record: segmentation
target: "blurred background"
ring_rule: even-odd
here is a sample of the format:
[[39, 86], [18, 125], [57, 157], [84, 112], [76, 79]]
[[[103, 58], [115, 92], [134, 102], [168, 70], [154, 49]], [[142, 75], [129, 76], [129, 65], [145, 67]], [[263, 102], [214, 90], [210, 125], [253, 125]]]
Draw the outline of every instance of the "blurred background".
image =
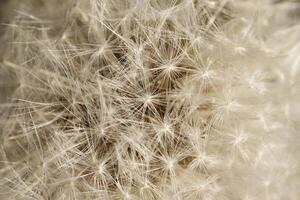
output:
[[8, 23], [10, 18], [14, 16], [17, 1], [13, 0], [0, 0], [0, 104], [8, 102], [10, 97], [17, 86], [17, 80], [15, 75], [13, 71], [4, 67], [3, 62], [3, 53], [5, 50], [6, 45], [4, 44], [8, 42], [5, 38], [5, 35], [4, 35], [6, 27], [8, 26], [4, 25]]

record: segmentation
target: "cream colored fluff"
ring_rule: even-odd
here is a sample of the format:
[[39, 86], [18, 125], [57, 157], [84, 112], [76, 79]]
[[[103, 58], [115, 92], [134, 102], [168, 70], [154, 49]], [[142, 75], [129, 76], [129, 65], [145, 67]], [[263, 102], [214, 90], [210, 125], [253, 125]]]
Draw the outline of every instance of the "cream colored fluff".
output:
[[297, 3], [285, 1], [237, 0], [109, 0], [46, 1], [39, 3], [20, 4], [19, 13], [8, 25], [7, 36], [10, 42], [5, 48], [2, 65], [15, 71], [19, 79], [19, 84], [10, 103], [2, 106], [7, 108], [2, 116], [0, 179], [0, 199], [66, 199], [183, 200], [298, 200], [300, 196], [300, 171], [299, 108], [300, 26], [297, 14]]

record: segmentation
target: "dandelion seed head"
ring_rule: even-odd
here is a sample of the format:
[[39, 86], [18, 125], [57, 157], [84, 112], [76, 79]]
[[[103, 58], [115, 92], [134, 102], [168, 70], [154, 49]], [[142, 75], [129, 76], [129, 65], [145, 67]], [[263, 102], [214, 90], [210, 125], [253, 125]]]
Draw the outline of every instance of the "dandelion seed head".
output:
[[297, 136], [299, 125], [299, 89], [298, 84], [299, 25], [296, 14], [292, 18], [289, 11], [298, 9], [296, 4], [288, 1], [216, 0], [116, 0], [76, 1], [43, 0], [38, 4], [31, 2], [24, 7], [21, 1], [15, 4], [20, 6], [15, 17], [10, 17], [5, 27], [0, 55], [0, 86], [6, 83], [6, 71], [15, 73], [19, 84], [5, 104], [0, 102], [0, 177], [0, 199], [78, 199], [183, 200], [243, 199], [248, 197], [252, 199], [298, 199], [299, 143]]

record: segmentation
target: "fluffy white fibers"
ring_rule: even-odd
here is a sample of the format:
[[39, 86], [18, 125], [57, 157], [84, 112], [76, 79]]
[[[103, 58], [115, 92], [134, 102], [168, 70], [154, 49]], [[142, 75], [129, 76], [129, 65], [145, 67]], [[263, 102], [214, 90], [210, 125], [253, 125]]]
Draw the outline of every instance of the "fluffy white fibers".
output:
[[8, 25], [7, 33], [8, 42], [5, 48], [1, 65], [14, 71], [18, 78], [18, 87], [14, 92], [12, 101], [2, 105], [0, 141], [0, 200], [81, 200], [86, 199], [115, 200], [119, 199], [130, 200], [300, 200], [300, 110], [299, 106], [300, 96], [300, 29], [298, 3], [290, 1], [247, 0], [89, 0], [45, 0], [20, 4], [19, 13]]

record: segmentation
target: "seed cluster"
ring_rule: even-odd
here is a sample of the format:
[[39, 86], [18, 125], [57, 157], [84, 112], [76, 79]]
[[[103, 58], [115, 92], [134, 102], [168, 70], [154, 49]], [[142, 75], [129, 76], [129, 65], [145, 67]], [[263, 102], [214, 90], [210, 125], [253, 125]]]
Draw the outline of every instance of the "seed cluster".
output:
[[[276, 49], [271, 49], [267, 38], [270, 28], [266, 23], [261, 23], [260, 19], [271, 20], [271, 16], [261, 13], [256, 14], [255, 1], [204, 0], [107, 0], [83, 1], [79, 0], [74, 4], [62, 3], [68, 12], [64, 20], [52, 21], [22, 13], [12, 22], [11, 31], [13, 43], [5, 58], [4, 64], [16, 70], [20, 81], [1, 134], [0, 199], [104, 199], [144, 200], [285, 199], [295, 200], [298, 193], [292, 177], [299, 169], [299, 162], [296, 158], [300, 153], [293, 140], [300, 120], [294, 117], [299, 115], [299, 80], [286, 69]], [[262, 10], [272, 9], [272, 4], [259, 2]], [[294, 154], [289, 154], [295, 146]], [[54, 1], [43, 6], [52, 5]], [[274, 191], [277, 197], [271, 195]]]

